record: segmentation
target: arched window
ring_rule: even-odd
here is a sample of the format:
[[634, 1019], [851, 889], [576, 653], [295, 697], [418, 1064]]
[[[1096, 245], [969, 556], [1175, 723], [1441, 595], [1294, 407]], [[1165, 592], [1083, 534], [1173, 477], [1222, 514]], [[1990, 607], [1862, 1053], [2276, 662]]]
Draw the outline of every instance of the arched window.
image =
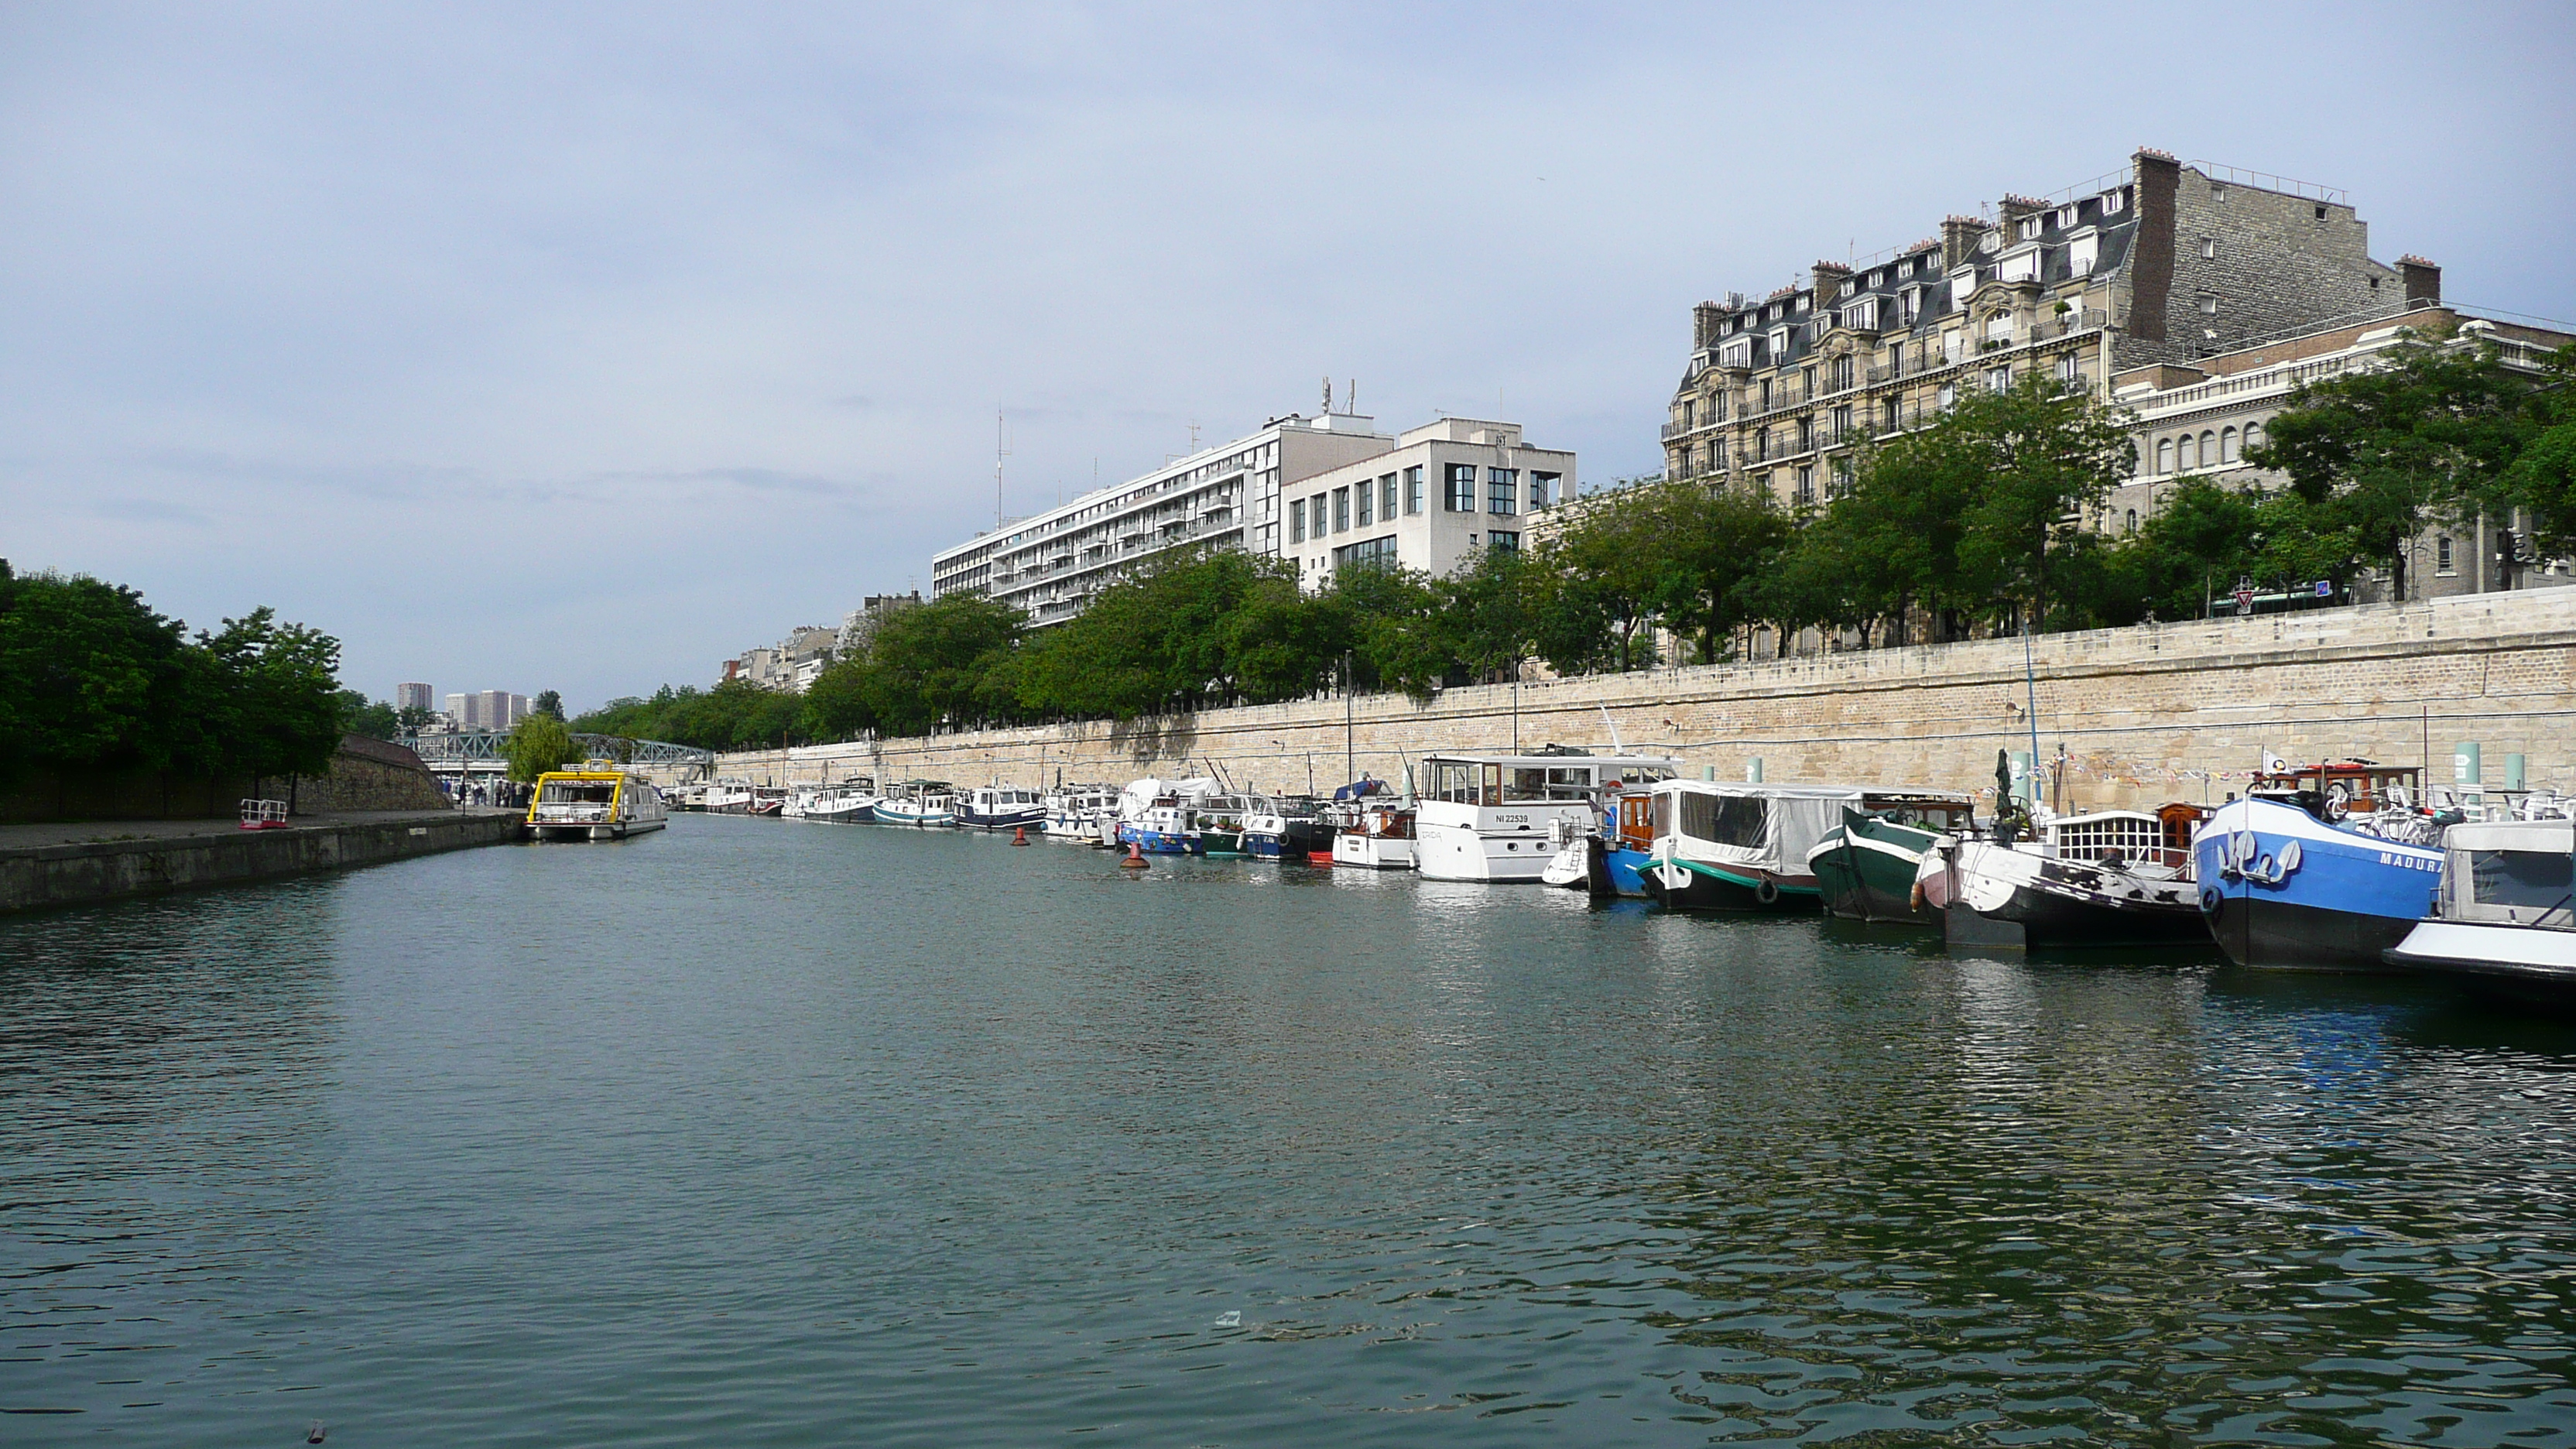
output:
[[2239, 457], [2238, 433], [2236, 427], [2230, 426], [2223, 429], [2221, 433], [2221, 461], [2230, 464], [2237, 462]]
[[2198, 467], [2198, 456], [2195, 441], [2191, 435], [2185, 434], [2178, 441], [2177, 464], [2178, 470], [2189, 471]]
[[2250, 422], [2245, 427], [2242, 441], [2244, 449], [2252, 449], [2260, 446], [2262, 439], [2262, 424], [2258, 422]]
[[2170, 438], [2157, 440], [2155, 470], [2159, 475], [2173, 472], [2174, 452], [2174, 444]]
[[2200, 433], [2198, 461], [2200, 467], [2211, 468], [2218, 466], [2220, 460], [2215, 433], [2209, 431]]
[[2136, 509], [2132, 508], [2126, 511], [2124, 532], [2129, 535], [2135, 535], [2138, 527], [2138, 514]]

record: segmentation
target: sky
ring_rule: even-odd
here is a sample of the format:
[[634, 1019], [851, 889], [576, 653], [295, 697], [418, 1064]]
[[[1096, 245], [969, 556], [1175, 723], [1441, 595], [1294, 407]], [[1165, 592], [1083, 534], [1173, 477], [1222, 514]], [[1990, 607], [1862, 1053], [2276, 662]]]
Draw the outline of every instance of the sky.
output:
[[722, 660], [885, 593], [927, 587], [930, 555], [993, 525], [998, 420], [1015, 516], [1317, 405], [1328, 375], [1389, 433], [1447, 414], [1515, 419], [1534, 445], [1574, 449], [1587, 482], [1651, 473], [1697, 300], [1784, 285], [1813, 263], [1911, 242], [2009, 192], [2047, 194], [2123, 168], [2137, 146], [2347, 188], [2383, 262], [2412, 251], [2440, 261], [2452, 301], [2576, 319], [2576, 5], [1514, 6], [125, 5], [0, 3], [0, 558], [130, 584], [162, 611], [203, 626], [263, 604], [340, 637], [352, 688], [559, 690], [573, 707], [718, 677]]

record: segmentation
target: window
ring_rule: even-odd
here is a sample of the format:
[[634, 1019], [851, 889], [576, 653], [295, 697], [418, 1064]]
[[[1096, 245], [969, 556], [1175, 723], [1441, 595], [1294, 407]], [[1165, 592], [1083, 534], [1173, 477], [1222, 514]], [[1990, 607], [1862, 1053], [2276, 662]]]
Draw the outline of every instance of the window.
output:
[[1989, 346], [2010, 345], [2013, 333], [2012, 319], [2009, 314], [1999, 313], [1987, 319], [1984, 330], [1985, 341]]
[[1418, 465], [1406, 469], [1404, 474], [1405, 486], [1405, 512], [1409, 515], [1418, 515], [1425, 510], [1425, 469]]
[[1445, 466], [1444, 511], [1474, 513], [1476, 506], [1475, 495], [1476, 465], [1451, 463]]
[[2000, 393], [2010, 390], [2012, 373], [2010, 367], [2000, 367], [1987, 370], [1985, 377], [1989, 392]]
[[1804, 452], [1810, 450], [1815, 446], [1814, 421], [1812, 414], [1798, 418], [1797, 423], [1798, 451]]
[[2213, 237], [2203, 237], [2200, 242], [2200, 254], [2203, 259], [2215, 259], [2217, 251], [2217, 240]]
[[1518, 470], [1495, 468], [1488, 470], [1488, 511], [1495, 515], [1508, 516], [1517, 512]]
[[2323, 204], [2316, 204], [2313, 208], [2314, 219], [2323, 220], [2327, 218], [2329, 208]]
[[1812, 465], [1801, 465], [1795, 469], [1795, 501], [1801, 505], [1810, 505], [1815, 502], [1814, 471]]
[[2138, 513], [2136, 509], [2132, 508], [2126, 511], [2124, 527], [2124, 532], [2128, 535], [2135, 535], [2138, 528]]
[[2080, 217], [2079, 204], [2070, 204], [2059, 209], [2056, 219], [2056, 225], [2061, 230], [2071, 229], [2077, 225]]
[[1856, 367], [1854, 358], [1848, 354], [1834, 358], [1831, 366], [1832, 386], [1837, 390], [1847, 389], [1854, 386]]
[[2173, 470], [2174, 454], [2174, 444], [2170, 438], [2158, 440], [2155, 451], [2155, 469], [2158, 474], [2167, 474]]
[[2200, 467], [2207, 468], [2217, 466], [2221, 460], [2217, 447], [2217, 442], [2214, 432], [2204, 431], [2199, 436], [2199, 448], [2198, 455]]
[[1899, 292], [1899, 314], [1901, 322], [1909, 326], [1918, 318], [1923, 290], [1919, 287], [1908, 287]]
[[1752, 348], [1752, 339], [1746, 338], [1724, 344], [1719, 350], [1719, 366], [1731, 369], [1748, 369], [1753, 365]]
[[2098, 263], [2099, 237], [2089, 232], [2071, 239], [2068, 248], [2068, 263], [2070, 276], [2085, 276], [2095, 269]]
[[1383, 475], [1379, 480], [1380, 502], [1380, 517], [1392, 521], [1398, 514], [1398, 474]]
[[2043, 255], [2041, 249], [2033, 247], [2025, 249], [2003, 259], [1998, 268], [1998, 279], [2005, 281], [2033, 281], [2039, 279]]
[[2220, 436], [2220, 462], [2232, 464], [2238, 461], [2239, 453], [2239, 442], [2237, 428], [2230, 426], [2222, 430]]
[[2436, 563], [2437, 573], [2450, 576], [2454, 571], [2453, 541], [2448, 535], [2436, 537]]
[[2074, 353], [2063, 353], [2056, 359], [2055, 374], [2059, 382], [2072, 383], [2078, 380], [2080, 376], [2078, 360]]
[[1811, 398], [1817, 394], [1817, 369], [1811, 365], [1801, 369], [1802, 397]]
[[1351, 491], [1347, 486], [1333, 490], [1333, 529], [1336, 533], [1346, 531], [1351, 527]]
[[1328, 530], [1327, 515], [1327, 494], [1319, 493], [1311, 497], [1310, 508], [1311, 533], [1315, 537], [1320, 538], [1325, 536]]
[[1759, 384], [1760, 411], [1768, 412], [1775, 406], [1774, 397], [1774, 380], [1766, 377]]
[[1516, 532], [1492, 531], [1487, 534], [1487, 546], [1495, 552], [1515, 553], [1519, 550], [1520, 534]]
[[1945, 382], [1938, 387], [1936, 398], [1938, 408], [1943, 411], [1951, 409], [1956, 403], [1956, 389], [1954, 384]]
[[1848, 404], [1836, 407], [1832, 416], [1833, 442], [1847, 442], [1852, 440], [1855, 435], [1853, 407]]
[[2017, 226], [2019, 238], [2025, 240], [2037, 237], [2042, 230], [2042, 222], [2037, 216], [2021, 219]]
[[1306, 534], [1305, 519], [1305, 504], [1303, 499], [1291, 500], [1289, 507], [1290, 529], [1290, 542], [1295, 543], [1303, 543]]
[[[1726, 458], [1727, 447], [1725, 438], [1721, 437], [1712, 441], [1710, 448], [1710, 465], [1713, 471], [1722, 471], [1727, 467]], [[1540, 475], [1553, 480], [1556, 475]], [[1555, 486], [1551, 481], [1551, 490]]]
[[2214, 294], [2203, 293], [2199, 297], [2199, 311], [2204, 315], [2215, 316], [2219, 309], [2219, 298]]
[[2200, 465], [2196, 442], [2192, 435], [2184, 434], [2178, 439], [2176, 459], [2178, 470], [2189, 471], [2196, 469]]
[[1366, 528], [1373, 522], [1375, 489], [1373, 483], [1365, 481], [1355, 485], [1354, 520], [1357, 527]]
[[2126, 197], [2124, 191], [2116, 189], [2103, 194], [2101, 201], [2101, 212], [2106, 215], [2118, 213], [2124, 209]]
[[2261, 446], [2262, 423], [2255, 422], [2245, 425], [2242, 441], [2244, 448], [2249, 450]]
[[1684, 398], [1681, 404], [1681, 426], [1686, 432], [1696, 426], [1695, 414], [1696, 410], [1694, 399]]
[[1900, 423], [1900, 403], [1898, 398], [1888, 397], [1881, 404], [1884, 429], [1890, 433], [1898, 430]]
[[1849, 497], [1852, 490], [1852, 469], [1847, 459], [1836, 459], [1832, 466], [1829, 498], [1838, 499]]
[[1334, 548], [1332, 552], [1332, 563], [1336, 571], [1352, 567], [1378, 567], [1391, 566], [1397, 562], [1397, 541], [1392, 535]]
[[[1561, 477], [1561, 473], [1534, 471], [1530, 474], [1529, 503], [1533, 511], [1551, 507], [1558, 499]], [[1710, 457], [1712, 469], [1721, 466], [1718, 461], [1722, 444], [1722, 440], [1711, 442]]]

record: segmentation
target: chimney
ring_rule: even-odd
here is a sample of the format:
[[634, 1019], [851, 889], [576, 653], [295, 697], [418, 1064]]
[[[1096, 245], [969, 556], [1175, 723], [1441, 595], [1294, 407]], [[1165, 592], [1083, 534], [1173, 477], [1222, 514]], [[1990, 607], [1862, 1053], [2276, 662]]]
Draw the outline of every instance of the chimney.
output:
[[2143, 147], [2133, 153], [2136, 197], [2137, 227], [2129, 265], [2127, 327], [2131, 337], [2150, 342], [2166, 342], [2175, 267], [2176, 208], [2181, 166], [2171, 154]]
[[1952, 214], [1943, 221], [1941, 235], [1944, 270], [1953, 269], [1970, 256], [1988, 224], [1980, 218]]
[[2007, 194], [1999, 205], [2000, 220], [2007, 246], [2018, 239], [2016, 223], [2047, 208], [2046, 201], [2036, 198]]
[[1694, 332], [1694, 351], [1705, 351], [1714, 347], [1717, 342], [1719, 325], [1726, 312], [1716, 302], [1704, 301], [1693, 308]]
[[1815, 307], [1820, 310], [1828, 307], [1841, 292], [1844, 284], [1852, 274], [1848, 266], [1819, 260], [1814, 264], [1811, 272]]
[[2403, 281], [2405, 299], [2411, 304], [2419, 302], [2437, 304], [2441, 301], [2441, 269], [2439, 265], [2419, 255], [2408, 254], [2400, 258], [2396, 268]]

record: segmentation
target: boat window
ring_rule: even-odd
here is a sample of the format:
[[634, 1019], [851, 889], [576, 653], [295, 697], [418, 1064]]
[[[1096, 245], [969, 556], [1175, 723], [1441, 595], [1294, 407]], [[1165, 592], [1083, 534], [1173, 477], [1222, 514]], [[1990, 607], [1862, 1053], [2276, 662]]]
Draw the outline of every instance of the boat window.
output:
[[1502, 803], [1502, 766], [1489, 764], [1482, 767], [1482, 786], [1478, 803], [1486, 807], [1496, 806]]
[[1693, 792], [1682, 795], [1681, 834], [1713, 843], [1744, 848], [1758, 848], [1764, 844], [1767, 832], [1768, 801], [1756, 796], [1720, 796]]
[[541, 790], [540, 801], [547, 803], [608, 803], [613, 799], [614, 782], [548, 781]]
[[2568, 907], [2572, 890], [2576, 890], [2576, 858], [2555, 852], [2513, 851], [2472, 851], [2468, 853], [2475, 902], [2479, 905], [2520, 907], [2546, 911]]
[[1673, 813], [1671, 807], [1673, 796], [1666, 794], [1659, 794], [1653, 797], [1651, 828], [1657, 836], [1672, 834]]
[[1627, 784], [1644, 784], [1674, 778], [1674, 772], [1671, 768], [1629, 765], [1621, 767], [1618, 776], [1619, 782]]

